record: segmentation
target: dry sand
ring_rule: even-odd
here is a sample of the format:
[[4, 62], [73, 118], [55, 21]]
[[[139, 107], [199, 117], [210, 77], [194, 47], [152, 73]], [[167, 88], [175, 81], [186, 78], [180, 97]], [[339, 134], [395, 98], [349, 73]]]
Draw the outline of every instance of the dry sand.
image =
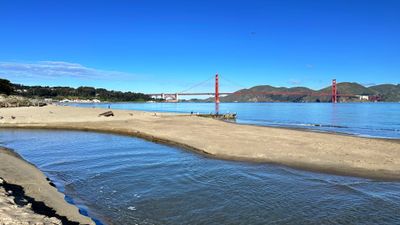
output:
[[372, 178], [395, 179], [400, 179], [400, 141], [366, 138], [344, 135], [297, 130], [234, 124], [207, 118], [203, 118], [195, 116], [166, 113], [157, 113], [128, 110], [113, 110], [115, 117], [98, 117], [98, 114], [107, 111], [107, 109], [70, 107], [64, 106], [48, 106], [44, 107], [0, 108], [0, 127], [43, 128], [85, 130], [118, 133], [136, 136], [159, 142], [175, 145], [221, 158], [267, 162], [281, 164], [304, 169], [347, 175], [359, 176]]
[[[18, 155], [7, 149], [0, 148], [0, 224], [14, 225], [15, 224], [61, 224], [62, 221], [56, 216], [65, 217], [67, 218], [60, 218], [70, 222], [77, 222], [80, 224], [95, 224], [91, 219], [80, 214], [76, 207], [67, 203], [64, 199], [64, 195], [57, 191], [57, 189], [49, 184], [49, 182], [41, 171], [18, 156]], [[24, 192], [24, 195], [34, 199], [34, 201], [43, 203], [51, 209], [45, 209], [48, 213], [52, 208], [57, 215], [49, 217], [35, 213], [32, 209], [30, 204], [23, 206], [17, 205], [13, 196], [15, 193], [5, 191], [4, 182], [22, 187]]]

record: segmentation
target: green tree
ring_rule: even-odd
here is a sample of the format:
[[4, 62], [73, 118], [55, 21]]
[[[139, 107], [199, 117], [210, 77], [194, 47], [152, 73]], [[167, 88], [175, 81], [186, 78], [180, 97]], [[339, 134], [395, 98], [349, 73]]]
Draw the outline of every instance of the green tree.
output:
[[0, 92], [1, 94], [5, 94], [8, 95], [12, 93], [13, 89], [9, 80], [4, 79], [0, 79]]
[[96, 93], [96, 92], [95, 88], [91, 87], [80, 87], [76, 89], [76, 92], [78, 96], [89, 97], [95, 97]]

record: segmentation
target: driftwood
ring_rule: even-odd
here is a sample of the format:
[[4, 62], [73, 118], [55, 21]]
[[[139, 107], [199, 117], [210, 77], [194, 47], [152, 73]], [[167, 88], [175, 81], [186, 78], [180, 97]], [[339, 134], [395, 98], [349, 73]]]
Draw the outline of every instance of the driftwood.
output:
[[109, 111], [102, 113], [98, 115], [99, 117], [102, 116], [109, 117], [110, 116], [114, 116], [114, 113], [112, 111]]

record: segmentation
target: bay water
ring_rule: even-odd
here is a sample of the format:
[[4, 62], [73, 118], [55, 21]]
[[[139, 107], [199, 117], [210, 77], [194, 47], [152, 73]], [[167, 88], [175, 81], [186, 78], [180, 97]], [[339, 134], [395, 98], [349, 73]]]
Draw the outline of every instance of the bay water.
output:
[[[219, 113], [237, 113], [237, 123], [253, 124], [257, 125], [309, 129], [319, 131], [344, 133], [349, 134], [368, 137], [400, 139], [400, 103], [341, 103], [337, 104], [327, 103], [219, 103]], [[192, 113], [215, 113], [216, 108], [214, 103], [95, 103], [91, 104], [85, 103], [70, 103], [70, 105], [82, 107], [96, 107], [116, 109], [139, 110], [161, 112]]]

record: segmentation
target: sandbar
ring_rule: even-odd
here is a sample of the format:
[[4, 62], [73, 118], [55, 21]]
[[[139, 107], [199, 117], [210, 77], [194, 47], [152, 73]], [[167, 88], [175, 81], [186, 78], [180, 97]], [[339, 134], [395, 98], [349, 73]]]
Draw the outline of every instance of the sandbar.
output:
[[204, 118], [193, 115], [125, 110], [112, 110], [115, 116], [109, 117], [100, 117], [99, 114], [108, 111], [108, 109], [51, 105], [43, 107], [0, 108], [0, 128], [29, 128], [52, 129], [65, 129], [104, 132], [135, 136], [153, 141], [177, 146], [204, 154], [208, 156], [226, 159], [274, 163], [302, 169], [337, 174], [379, 179], [400, 180], [400, 140], [391, 140], [361, 137], [346, 135], [269, 127], [265, 127], [230, 123], [208, 118]]

